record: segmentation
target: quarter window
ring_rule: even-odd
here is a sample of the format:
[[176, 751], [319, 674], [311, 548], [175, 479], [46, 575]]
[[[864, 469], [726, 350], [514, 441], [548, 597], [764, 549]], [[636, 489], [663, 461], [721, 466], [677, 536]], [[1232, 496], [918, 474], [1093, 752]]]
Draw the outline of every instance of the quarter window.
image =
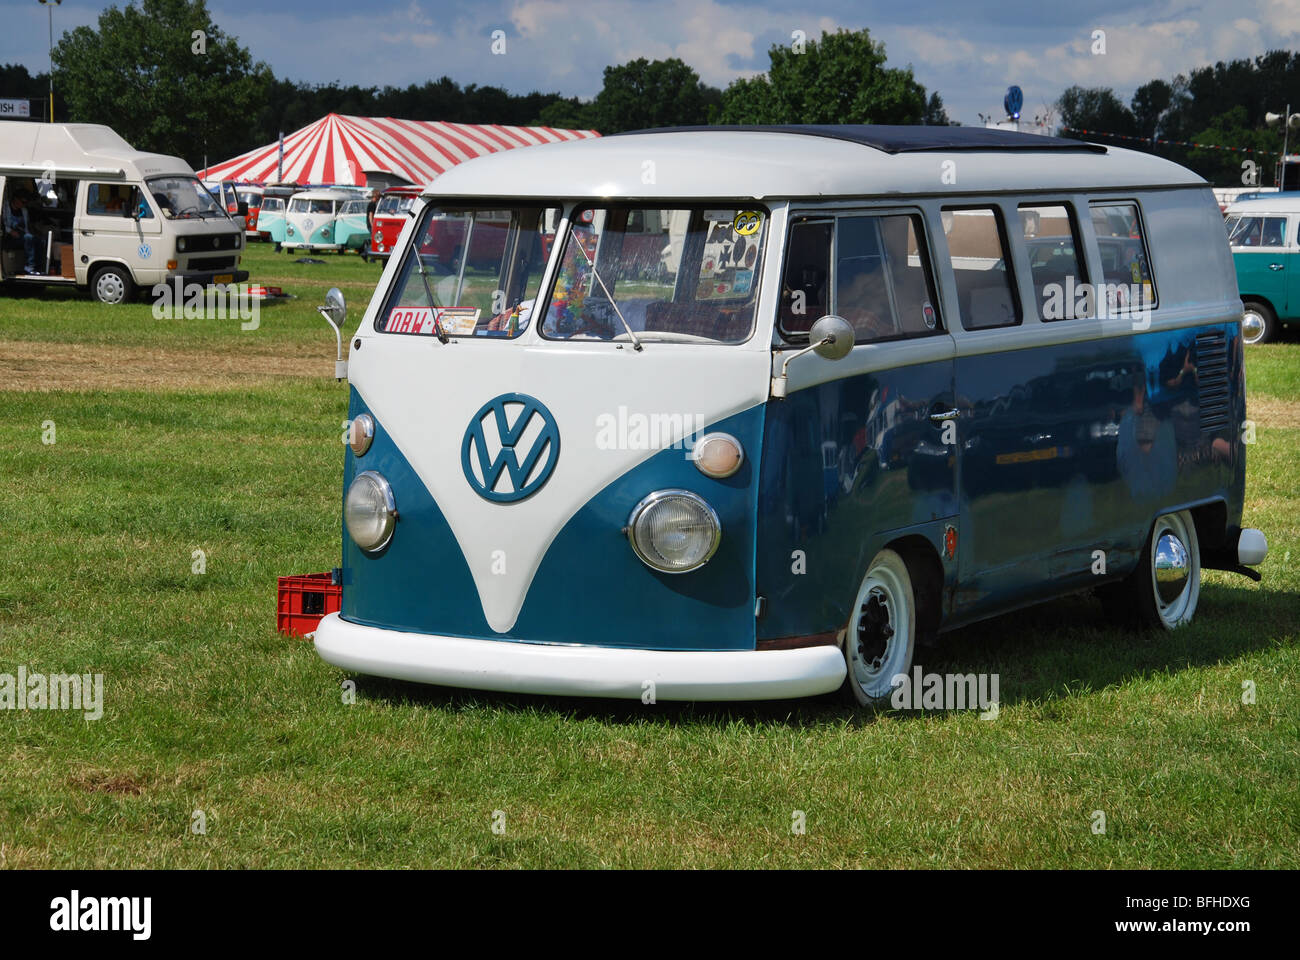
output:
[[[1105, 305], [1111, 309], [1153, 308], [1156, 304], [1156, 295], [1142, 223], [1136, 203], [1096, 203], [1091, 205], [1091, 218], [1098, 243], [1105, 287]], [[1097, 291], [1098, 302], [1102, 302], [1102, 291]]]
[[950, 261], [957, 289], [959, 309], [963, 327], [969, 331], [1018, 325], [1021, 321], [1021, 311], [1009, 258], [1005, 231], [999, 209], [992, 207], [943, 208], [942, 223], [947, 238]]
[[1054, 321], [1088, 316], [1092, 314], [1086, 270], [1078, 254], [1080, 248], [1077, 224], [1071, 208], [1063, 204], [1053, 205], [1023, 205], [1019, 207], [1022, 236], [1028, 257], [1031, 277], [1040, 316], [1044, 321]]

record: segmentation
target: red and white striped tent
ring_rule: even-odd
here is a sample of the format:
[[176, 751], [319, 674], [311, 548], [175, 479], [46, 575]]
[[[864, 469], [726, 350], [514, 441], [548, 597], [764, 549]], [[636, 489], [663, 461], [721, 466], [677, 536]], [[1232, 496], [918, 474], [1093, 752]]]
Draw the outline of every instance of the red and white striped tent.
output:
[[393, 176], [413, 184], [425, 184], [455, 165], [479, 156], [520, 147], [600, 136], [596, 131], [496, 125], [479, 125], [330, 114], [284, 138], [283, 169], [280, 173], [280, 141], [272, 143], [198, 172], [201, 180], [232, 180], [261, 183], [366, 185], [368, 173], [381, 174], [373, 179], [391, 183]]

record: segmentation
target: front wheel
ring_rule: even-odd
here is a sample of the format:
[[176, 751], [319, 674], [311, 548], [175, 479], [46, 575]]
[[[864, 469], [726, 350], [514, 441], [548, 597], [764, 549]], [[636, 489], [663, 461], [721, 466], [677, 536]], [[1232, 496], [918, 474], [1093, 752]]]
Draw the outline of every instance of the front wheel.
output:
[[893, 677], [911, 670], [915, 646], [916, 624], [915, 592], [907, 565], [901, 555], [891, 549], [884, 549], [873, 558], [859, 589], [845, 635], [846, 682], [857, 703], [863, 706], [882, 706], [887, 704], [893, 690]]
[[135, 285], [130, 271], [122, 265], [111, 264], [98, 268], [91, 281], [91, 288], [99, 302], [107, 304], [118, 304], [130, 301], [134, 293]]

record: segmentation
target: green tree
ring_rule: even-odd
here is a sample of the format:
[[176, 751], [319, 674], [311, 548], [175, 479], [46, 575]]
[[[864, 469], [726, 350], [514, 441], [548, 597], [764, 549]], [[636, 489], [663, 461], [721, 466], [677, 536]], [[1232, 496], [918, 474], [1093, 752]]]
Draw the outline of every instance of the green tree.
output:
[[272, 77], [266, 64], [253, 62], [248, 51], [213, 24], [204, 0], [143, 0], [120, 9], [111, 5], [99, 17], [97, 28], [82, 26], [64, 34], [54, 51], [56, 87], [61, 88], [71, 117], [77, 121], [109, 124], [137, 149], [179, 155], [198, 167], [205, 153], [215, 162], [249, 148], [249, 123], [263, 105]]
[[872, 40], [868, 30], [848, 31], [840, 30], [833, 34], [823, 32], [820, 41], [808, 40], [804, 52], [776, 44], [769, 49], [769, 73], [736, 80], [724, 91], [718, 120], [725, 124], [850, 123], [913, 124], [946, 118], [939, 97], [927, 101], [925, 88], [916, 81], [910, 68], [888, 68], [884, 44]]
[[1062, 125], [1069, 136], [1098, 143], [1122, 146], [1126, 145], [1123, 141], [1092, 133], [1082, 134], [1080, 130], [1095, 131], [1102, 133], [1136, 136], [1139, 130], [1133, 114], [1110, 88], [1086, 88], [1075, 85], [1065, 90], [1057, 102], [1057, 107]]
[[[1283, 146], [1281, 129], [1255, 127], [1249, 123], [1247, 107], [1238, 105], [1212, 120], [1209, 126], [1190, 136], [1193, 143], [1239, 148], [1232, 150], [1217, 150], [1206, 147], [1192, 148], [1189, 158], [1196, 171], [1217, 186], [1229, 187], [1274, 185], [1274, 166]], [[1242, 177], [1249, 172], [1253, 177]]]
[[1174, 88], [1164, 80], [1156, 79], [1138, 88], [1135, 92], [1130, 105], [1130, 109], [1139, 135], [1144, 137], [1153, 138], [1161, 134], [1163, 118], [1173, 103]]
[[588, 107], [589, 124], [603, 134], [658, 127], [706, 124], [709, 120], [709, 90], [694, 70], [678, 58], [650, 61], [641, 58], [622, 65], [605, 67], [603, 88]]

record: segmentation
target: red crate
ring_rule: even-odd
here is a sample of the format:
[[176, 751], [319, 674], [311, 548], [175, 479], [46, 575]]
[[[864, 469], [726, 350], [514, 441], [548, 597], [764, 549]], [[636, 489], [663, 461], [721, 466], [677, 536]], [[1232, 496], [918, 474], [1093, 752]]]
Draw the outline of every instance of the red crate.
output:
[[341, 584], [335, 572], [327, 572], [298, 576], [278, 577], [278, 595], [277, 628], [279, 632], [301, 637], [315, 630], [324, 615], [339, 611], [341, 606]]

